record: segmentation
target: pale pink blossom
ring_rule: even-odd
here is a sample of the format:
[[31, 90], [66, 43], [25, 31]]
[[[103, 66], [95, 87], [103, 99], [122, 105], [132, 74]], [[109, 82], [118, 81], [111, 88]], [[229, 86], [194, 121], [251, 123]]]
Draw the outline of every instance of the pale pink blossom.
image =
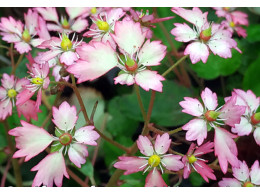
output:
[[[8, 116], [12, 115], [12, 110], [14, 106], [15, 108], [15, 103], [19, 94], [24, 90], [23, 86], [28, 84], [29, 82], [28, 80], [24, 78], [22, 79], [18, 79], [13, 76], [15, 75], [11, 75], [9, 76], [8, 74], [4, 73], [1, 80], [2, 85], [0, 88], [0, 118], [1, 120], [5, 120]], [[39, 110], [34, 110], [35, 101], [29, 100], [31, 101], [27, 101], [22, 105], [17, 106], [18, 116], [24, 115], [27, 121], [28, 120], [29, 121], [31, 119], [38, 120], [37, 112], [39, 112]]]
[[[246, 91], [246, 92], [240, 89], [234, 89], [234, 91], [232, 94], [232, 96], [236, 95], [237, 96], [236, 105], [245, 106], [246, 108], [245, 113], [241, 116], [241, 120], [239, 124], [235, 124], [235, 126], [230, 130], [234, 133], [236, 133], [240, 136], [249, 135], [252, 131], [257, 144], [260, 145], [260, 114], [256, 112], [260, 104], [260, 97], [256, 97], [256, 95], [250, 90]], [[230, 99], [230, 97], [229, 97], [225, 99], [226, 101]]]
[[236, 178], [224, 178], [218, 183], [220, 187], [251, 187], [260, 186], [260, 171], [259, 162], [257, 159], [252, 166], [250, 170], [249, 169], [245, 161], [241, 162], [240, 160], [239, 163], [239, 167], [232, 167], [233, 175]]
[[147, 91], [151, 89], [162, 92], [162, 85], [161, 81], [166, 80], [155, 71], [151, 71], [145, 67], [160, 65], [159, 64], [166, 54], [166, 47], [159, 41], [153, 41], [147, 40], [145, 43], [145, 35], [142, 31], [139, 23], [135, 23], [130, 20], [125, 20], [121, 21], [117, 21], [115, 25], [115, 34], [110, 34], [118, 46], [121, 53], [119, 54], [111, 47], [109, 43], [93, 42], [89, 44], [85, 44], [76, 50], [80, 56], [80, 59], [74, 65], [70, 66], [67, 70], [78, 78], [78, 83], [90, 80], [90, 81], [96, 79], [115, 67], [119, 67], [122, 71], [119, 73], [118, 77], [114, 78], [115, 84], [120, 83], [120, 84], [133, 85], [135, 83]]
[[190, 169], [192, 168], [201, 175], [206, 182], [209, 182], [209, 179], [216, 180], [216, 178], [214, 174], [213, 175], [213, 170], [206, 164], [208, 161], [201, 158], [199, 157], [202, 155], [212, 152], [214, 144], [212, 142], [208, 142], [198, 147], [193, 143], [191, 144], [189, 149], [186, 155], [182, 158], [182, 162], [184, 163], [184, 169], [183, 176], [186, 180], [188, 178], [192, 170]]
[[52, 143], [51, 148], [51, 153], [32, 169], [32, 171], [38, 170], [32, 186], [40, 186], [41, 184], [49, 186], [53, 186], [53, 181], [57, 186], [61, 186], [63, 175], [67, 176], [67, 174], [63, 155], [64, 156], [68, 154], [70, 161], [80, 168], [82, 164], [85, 164], [88, 154], [87, 145], [97, 146], [96, 140], [101, 136], [94, 130], [95, 126], [85, 126], [75, 130], [75, 125], [78, 118], [76, 108], [75, 106], [70, 106], [67, 102], [63, 102], [59, 107], [60, 108], [53, 107], [53, 122], [55, 125], [55, 136], [53, 136], [43, 129], [25, 122], [26, 121], [21, 121], [22, 127], [17, 127], [9, 131], [9, 134], [15, 136], [16, 146], [19, 150], [12, 156], [15, 158], [25, 157], [25, 161], [29, 160], [33, 157], [37, 155], [45, 149]]
[[42, 64], [41, 65], [34, 63], [30, 69], [30, 77], [32, 77], [27, 80], [31, 81], [27, 84], [23, 86], [24, 90], [20, 93], [17, 96], [17, 100], [16, 105], [18, 106], [23, 104], [27, 101], [33, 96], [36, 91], [37, 93], [37, 97], [36, 104], [35, 106], [38, 111], [39, 109], [40, 104], [41, 106], [42, 91], [48, 88], [50, 81], [49, 77], [48, 76], [49, 71], [49, 67], [48, 63]]
[[236, 124], [240, 124], [240, 119], [245, 111], [246, 107], [244, 106], [235, 105], [237, 96], [233, 96], [221, 107], [217, 109], [218, 104], [217, 97], [216, 93], [213, 93], [209, 88], [205, 88], [205, 90], [201, 92], [201, 97], [204, 105], [202, 105], [200, 101], [195, 98], [185, 97], [184, 100], [179, 103], [183, 109], [182, 112], [189, 114], [196, 117], [183, 126], [182, 129], [187, 131], [186, 135], [186, 139], [190, 141], [197, 140], [198, 145], [201, 145], [207, 136], [208, 126], [215, 128], [217, 126], [226, 124], [232, 127]]
[[190, 42], [184, 51], [184, 55], [190, 55], [191, 62], [194, 64], [202, 60], [203, 63], [206, 63], [209, 55], [210, 51], [215, 55], [218, 55], [223, 58], [231, 58], [232, 56], [231, 49], [234, 48], [241, 52], [237, 47], [236, 41], [232, 39], [232, 33], [222, 28], [224, 27], [218, 24], [210, 23], [207, 20], [208, 12], [203, 13], [200, 9], [195, 7], [191, 10], [187, 10], [182, 8], [172, 8], [172, 11], [194, 25], [193, 29], [185, 23], [182, 24], [178, 23], [174, 23], [175, 27], [171, 32], [172, 35], [174, 35], [176, 40], [182, 42]]
[[61, 33], [67, 33], [76, 32], [80, 33], [86, 29], [88, 25], [88, 21], [84, 18], [85, 15], [90, 12], [90, 8], [84, 7], [69, 7], [65, 9], [68, 16], [68, 18], [65, 16], [61, 16], [60, 20], [57, 12], [56, 8], [48, 7], [44, 8], [35, 8], [35, 10], [42, 15], [42, 17], [47, 21], [52, 23], [47, 23], [47, 27], [49, 31], [57, 31]]
[[[183, 168], [184, 165], [181, 161], [181, 156], [177, 155], [170, 154], [166, 154], [169, 148], [171, 143], [171, 139], [170, 139], [168, 134], [164, 133], [163, 135], [157, 135], [154, 146], [148, 138], [148, 137], [140, 135], [137, 141], [137, 145], [140, 151], [146, 157], [127, 157], [123, 156], [119, 157], [119, 161], [114, 164], [114, 167], [121, 169], [126, 171], [124, 173], [125, 175], [141, 171], [148, 172], [146, 171], [151, 170], [147, 177], [145, 186], [155, 186], [160, 187], [167, 186], [163, 180], [161, 176], [165, 169], [172, 171], [178, 171]], [[160, 168], [161, 172], [157, 170], [158, 166]]]
[[116, 8], [106, 11], [104, 11], [95, 16], [90, 17], [93, 22], [93, 24], [92, 24], [87, 32], [82, 35], [84, 36], [93, 38], [92, 39], [92, 41], [100, 41], [105, 43], [108, 41], [115, 49], [116, 45], [110, 34], [111, 33], [113, 33], [116, 21], [120, 20], [125, 14], [125, 12], [120, 8]]
[[24, 14], [25, 25], [24, 25], [19, 21], [15, 21], [12, 17], [6, 18], [1, 18], [0, 29], [2, 32], [0, 33], [3, 37], [3, 41], [4, 40], [10, 43], [14, 43], [14, 46], [16, 49], [20, 54], [27, 53], [33, 48], [31, 47], [36, 47], [41, 44], [44, 40], [44, 37], [36, 38], [34, 37], [37, 35], [38, 25], [38, 14], [30, 9], [29, 9], [27, 13], [28, 14]]

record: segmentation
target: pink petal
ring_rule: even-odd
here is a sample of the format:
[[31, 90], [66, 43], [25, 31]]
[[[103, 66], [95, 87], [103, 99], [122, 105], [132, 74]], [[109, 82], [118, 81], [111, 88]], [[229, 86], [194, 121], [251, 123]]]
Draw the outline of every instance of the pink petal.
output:
[[52, 108], [53, 114], [53, 122], [59, 129], [67, 131], [73, 129], [78, 118], [77, 113], [76, 107], [74, 106], [70, 106], [65, 100], [59, 107], [59, 108], [54, 107]]
[[31, 100], [26, 101], [24, 104], [21, 105], [18, 105], [17, 108], [18, 115], [20, 118], [23, 114], [27, 121], [31, 121], [29, 120], [32, 119], [36, 121], [38, 120], [38, 112], [41, 112], [41, 110], [39, 110], [35, 109], [35, 103], [36, 105], [35, 101]]
[[114, 29], [115, 34], [110, 34], [118, 45], [120, 49], [121, 49], [128, 54], [131, 55], [137, 52], [141, 47], [145, 39], [145, 33], [142, 33], [140, 23], [136, 23], [131, 20], [126, 20], [126, 19], [122, 21], [117, 21], [115, 24], [115, 31]]
[[239, 124], [241, 119], [241, 116], [245, 113], [246, 107], [244, 106], [239, 106], [234, 104], [236, 104], [236, 100], [237, 96], [236, 95], [232, 95], [232, 96], [225, 104], [220, 111], [220, 113], [219, 118], [224, 119], [225, 124], [230, 125], [228, 126], [234, 127], [235, 124]]
[[25, 85], [29, 84], [30, 82], [28, 79], [24, 78], [20, 79], [18, 79], [15, 84], [15, 89], [18, 93], [22, 91]]
[[44, 8], [35, 8], [42, 16], [46, 21], [52, 21], [58, 23], [59, 23], [59, 20], [58, 15], [56, 11], [56, 8], [51, 7], [48, 7]]
[[63, 63], [68, 66], [73, 64], [74, 62], [78, 60], [78, 54], [77, 56], [76, 52], [68, 51], [64, 52], [63, 52], [59, 58], [60, 62]]
[[184, 55], [190, 55], [191, 62], [194, 64], [202, 60], [203, 63], [206, 63], [207, 60], [209, 55], [208, 46], [207, 48], [206, 44], [199, 42], [194, 42], [190, 44], [185, 48]]
[[147, 176], [145, 182], [145, 187], [168, 187], [166, 183], [164, 181], [161, 175], [157, 169], [155, 167], [154, 169], [150, 171], [150, 172]]
[[206, 87], [204, 91], [202, 91], [201, 96], [202, 99], [205, 106], [208, 110], [215, 110], [218, 105], [218, 101], [216, 93], [213, 93], [210, 89]]
[[12, 103], [10, 99], [9, 98], [3, 101], [0, 101], [0, 120], [5, 120], [7, 116], [11, 116], [12, 114]]
[[166, 169], [172, 171], [178, 171], [184, 167], [184, 165], [181, 161], [180, 159], [182, 158], [181, 156], [177, 155], [168, 155], [164, 157], [161, 160], [161, 161], [163, 165], [163, 167], [164, 165]]
[[82, 16], [82, 15], [87, 13], [90, 12], [90, 8], [86, 7], [66, 7], [65, 9], [70, 18], [71, 19], [78, 18], [76, 17]]
[[227, 171], [228, 166], [228, 162], [234, 167], [239, 167], [239, 162], [237, 158], [237, 153], [238, 155], [236, 144], [233, 139], [234, 138], [238, 137], [230, 133], [226, 130], [222, 128], [218, 127], [215, 127], [215, 135], [214, 140], [215, 156], [218, 156], [220, 166], [223, 173], [226, 173]]
[[[223, 58], [231, 58], [232, 55], [230, 45], [229, 47], [229, 43], [224, 40], [214, 40], [210, 40], [207, 44], [212, 52], [215, 54], [213, 55], [218, 55]], [[213, 39], [213, 37], [211, 38]]]
[[9, 75], [5, 73], [3, 73], [1, 81], [2, 82], [2, 86], [7, 90], [13, 88], [14, 88], [15, 84], [15, 79], [14, 75]]
[[161, 82], [162, 81], [166, 79], [157, 73], [156, 71], [144, 70], [145, 71], [138, 72], [135, 77], [135, 80], [137, 84], [138, 85], [144, 89], [144, 90], [149, 91], [151, 89], [160, 92], [162, 92], [162, 88], [163, 86]]
[[0, 88], [0, 100], [6, 97], [7, 95], [7, 90], [5, 88], [1, 87]]
[[82, 144], [74, 143], [75, 144], [70, 144], [70, 147], [68, 151], [68, 155], [70, 160], [79, 168], [81, 168], [81, 164], [85, 164], [86, 160], [86, 158], [88, 155], [88, 153], [87, 146], [86, 146]]
[[135, 82], [133, 75], [127, 73], [123, 73], [121, 74], [115, 78], [114, 77], [115, 84], [121, 83], [119, 84], [123, 85], [125, 84], [129, 86], [134, 84]]
[[109, 24], [113, 24], [114, 22], [119, 20], [119, 19], [125, 15], [125, 13], [122, 8], [113, 8], [115, 9], [111, 9], [107, 14], [107, 21]]
[[257, 127], [254, 132], [254, 134], [253, 134], [256, 142], [260, 147], [260, 127]]
[[241, 183], [237, 180], [234, 178], [224, 178], [218, 183], [220, 187], [241, 187]]
[[251, 182], [256, 185], [260, 185], [260, 171], [259, 162], [257, 159], [252, 166], [251, 169], [250, 174]]
[[35, 61], [37, 61], [37, 63], [44, 63], [54, 58], [63, 51], [59, 50], [50, 50], [45, 52], [41, 52], [41, 54], [36, 57]]
[[149, 164], [148, 163], [147, 159], [135, 157], [131, 157], [121, 156], [119, 157], [119, 161], [114, 164], [114, 167], [119, 169], [126, 170], [124, 173], [124, 175], [126, 175], [141, 171], [143, 171], [146, 166], [143, 165]]
[[234, 167], [232, 168], [233, 174], [234, 177], [240, 181], [241, 181], [245, 182], [249, 177], [249, 170], [247, 165], [245, 161], [241, 162], [240, 160], [239, 163], [239, 167], [235, 168], [237, 167]]
[[38, 24], [37, 33], [41, 39], [46, 40], [50, 40], [51, 38], [51, 37], [47, 28], [46, 22], [43, 18], [39, 16], [38, 19]]
[[137, 141], [137, 145], [140, 151], [140, 152], [146, 156], [152, 156], [154, 152], [153, 146], [149, 139], [148, 138], [148, 137], [140, 135], [139, 136], [139, 137]]
[[197, 171], [203, 178], [206, 182], [209, 182], [208, 178], [214, 180], [216, 180], [216, 178], [214, 174], [213, 173], [214, 171], [206, 164], [202, 161], [201, 160], [197, 160], [194, 164], [194, 166]]
[[27, 43], [25, 42], [16, 42], [14, 46], [15, 48], [20, 54], [27, 53], [31, 50], [31, 46]]
[[233, 133], [237, 133], [240, 136], [248, 135], [252, 132], [253, 128], [252, 124], [244, 117], [241, 117], [240, 123], [239, 124], [235, 124], [234, 127], [233, 126], [231, 130]]
[[21, 105], [23, 104], [31, 98], [34, 94], [35, 93], [29, 90], [26, 89], [24, 90], [20, 93], [17, 95], [17, 98], [16, 105]]
[[179, 103], [182, 108], [183, 108], [182, 112], [189, 114], [193, 116], [201, 116], [203, 114], [204, 110], [203, 106], [202, 105], [199, 100], [195, 98], [185, 97], [184, 98], [185, 101], [182, 101]]
[[174, 24], [176, 27], [171, 30], [171, 34], [175, 36], [175, 40], [176, 40], [180, 42], [188, 42], [192, 40], [197, 40], [197, 35], [195, 31], [189, 27], [186, 23], [182, 24], [178, 23], [174, 23]]
[[190, 121], [187, 124], [182, 127], [183, 130], [187, 130], [186, 137], [187, 140], [192, 141], [197, 140], [197, 144], [200, 145], [202, 144], [204, 140], [207, 136], [207, 124], [205, 120], [201, 119], [194, 119]]
[[209, 142], [208, 140], [208, 142], [204, 144], [197, 148], [194, 152], [194, 156], [198, 157], [204, 154], [205, 154], [215, 151], [213, 150], [214, 144], [213, 142]]
[[17, 127], [9, 131], [9, 135], [15, 136], [16, 144], [16, 146], [19, 150], [14, 153], [13, 158], [16, 158], [25, 157], [25, 161], [29, 160], [33, 157], [37, 155], [48, 147], [48, 145], [55, 139], [49, 133], [42, 128], [32, 125], [24, 121], [21, 121], [22, 127]]
[[36, 102], [35, 107], [38, 111], [41, 104], [42, 94], [42, 90], [40, 90], [42, 89], [38, 90]]
[[159, 134], [157, 135], [154, 147], [157, 154], [165, 154], [168, 150], [170, 146], [171, 142], [171, 138], [170, 140], [169, 135], [168, 133], [164, 133], [161, 137]]
[[52, 187], [54, 182], [57, 187], [62, 187], [63, 175], [68, 178], [69, 178], [69, 176], [67, 172], [65, 162], [62, 153], [56, 152], [55, 152], [48, 155], [41, 161], [35, 166], [30, 170], [33, 171], [38, 171], [33, 181], [32, 185], [33, 187], [37, 186], [41, 186], [41, 184], [48, 187]]
[[101, 136], [93, 129], [96, 127], [92, 126], [86, 126], [81, 128], [77, 130], [76, 131], [74, 137], [79, 143], [87, 144], [88, 145], [92, 145], [96, 146], [97, 145], [96, 140]]
[[138, 64], [141, 64], [145, 66], [152, 66], [159, 65], [162, 59], [165, 57], [166, 53], [166, 46], [162, 45], [161, 42], [162, 41], [154, 41], [150, 42], [150, 40], [147, 40], [142, 47], [138, 53], [138, 57], [139, 61]]
[[244, 25], [246, 25], [247, 27], [248, 23], [248, 15], [246, 13], [239, 11], [234, 11], [231, 13], [232, 19], [233, 20], [235, 24]]
[[109, 44], [109, 43], [96, 42], [92, 42], [92, 44], [86, 44], [76, 50], [82, 60], [78, 60], [75, 64], [70, 66], [67, 70], [78, 78], [78, 83], [80, 83], [89, 80], [93, 80], [101, 76], [116, 66], [118, 62], [117, 59], [116, 53], [113, 49]]
[[71, 27], [72, 30], [76, 32], [80, 33], [85, 30], [88, 26], [89, 25], [87, 20], [82, 18], [77, 18], [74, 22], [72, 26]]

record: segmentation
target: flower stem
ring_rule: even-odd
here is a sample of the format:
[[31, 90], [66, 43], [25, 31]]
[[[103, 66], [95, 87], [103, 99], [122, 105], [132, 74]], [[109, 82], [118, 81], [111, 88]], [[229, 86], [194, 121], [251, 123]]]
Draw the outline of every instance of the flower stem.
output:
[[67, 167], [67, 171], [70, 176], [79, 184], [83, 187], [90, 187], [82, 180], [72, 171]]
[[[12, 159], [12, 164], [13, 168], [16, 181], [16, 186], [18, 187], [22, 187], [22, 178], [20, 168], [20, 166], [17, 159], [13, 158]], [[4, 128], [6, 129], [7, 137], [7, 139], [8, 145], [11, 151], [11, 156], [13, 156], [15, 149], [15, 148], [12, 142], [11, 136], [9, 136], [8, 132], [10, 128], [9, 127], [7, 120], [7, 119], [3, 121]]]
[[173, 69], [177, 66], [189, 56], [187, 55], [185, 56], [184, 56], [178, 60], [178, 61], [165, 71], [162, 75], [164, 77]]
[[144, 121], [146, 121], [146, 115], [144, 107], [142, 101], [140, 93], [139, 86], [135, 84], [134, 85], [134, 86], [136, 93], [140, 109], [143, 117]]
[[11, 74], [14, 75], [16, 70], [18, 66], [21, 62], [23, 58], [24, 54], [21, 54], [18, 59], [17, 63], [13, 66]]

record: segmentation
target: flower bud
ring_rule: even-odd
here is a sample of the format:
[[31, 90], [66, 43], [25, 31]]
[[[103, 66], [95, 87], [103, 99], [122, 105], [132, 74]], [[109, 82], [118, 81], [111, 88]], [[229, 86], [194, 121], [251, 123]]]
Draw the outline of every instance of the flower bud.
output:
[[208, 29], [204, 30], [200, 33], [200, 39], [205, 42], [207, 42], [211, 37], [211, 29], [212, 31], [211, 27], [211, 25]]
[[67, 19], [65, 17], [62, 21], [62, 27], [65, 29], [70, 29], [70, 25]]
[[251, 123], [254, 125], [258, 124], [259, 122], [260, 124], [260, 112], [256, 113], [251, 116]]
[[25, 29], [22, 34], [22, 38], [26, 43], [30, 42], [31, 38], [31, 37], [28, 30], [26, 29]]
[[217, 117], [221, 114], [220, 113], [212, 110], [208, 110], [205, 114], [205, 116], [206, 120], [211, 122], [216, 121]]
[[126, 61], [125, 66], [128, 71], [134, 72], [138, 67], [137, 63], [132, 59], [127, 56], [127, 60]]

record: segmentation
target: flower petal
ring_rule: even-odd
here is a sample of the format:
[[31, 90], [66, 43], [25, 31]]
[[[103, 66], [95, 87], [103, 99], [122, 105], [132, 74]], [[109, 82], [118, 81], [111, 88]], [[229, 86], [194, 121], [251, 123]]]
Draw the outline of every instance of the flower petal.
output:
[[254, 132], [254, 134], [253, 134], [256, 142], [260, 147], [260, 127], [257, 127]]
[[114, 77], [115, 84], [118, 84], [119, 83], [123, 85], [125, 84], [129, 86], [134, 84], [135, 82], [133, 75], [127, 73], [123, 73], [121, 74], [115, 78]]
[[195, 98], [185, 97], [184, 98], [185, 101], [182, 101], [179, 103], [182, 108], [183, 108], [182, 112], [189, 114], [193, 116], [201, 116], [203, 113], [204, 109], [202, 105], [199, 100]]
[[54, 139], [49, 133], [42, 128], [32, 125], [24, 121], [21, 121], [22, 127], [17, 127], [9, 131], [9, 135], [16, 136], [15, 141], [16, 139], [16, 146], [19, 150], [14, 153], [13, 158], [16, 158], [25, 157], [25, 161], [29, 160], [33, 157], [37, 155], [45, 149]]
[[215, 110], [218, 105], [218, 101], [216, 93], [213, 93], [210, 89], [206, 87], [202, 92], [201, 95], [201, 97], [205, 106], [208, 110]]
[[240, 181], [236, 180], [238, 179], [232, 178], [224, 178], [217, 184], [221, 187], [241, 187], [241, 185]]
[[42, 111], [40, 110], [35, 109], [35, 106], [36, 102], [32, 100], [29, 100], [27, 101], [23, 104], [22, 105], [18, 105], [17, 108], [18, 116], [21, 117], [21, 115], [25, 115], [23, 116], [25, 117], [27, 121], [31, 121], [29, 120], [32, 119], [36, 121], [38, 120], [38, 116], [37, 114]]
[[144, 90], [149, 91], [151, 89], [160, 92], [162, 92], [162, 88], [163, 86], [161, 82], [165, 80], [165, 78], [158, 74], [156, 71], [144, 70], [145, 71], [138, 72], [135, 77], [135, 80], [137, 84], [138, 85], [144, 89]]
[[209, 53], [207, 45], [203, 43], [199, 42], [194, 42], [190, 44], [185, 48], [184, 55], [190, 55], [191, 62], [194, 64], [202, 60], [203, 63], [206, 63], [207, 59], [208, 59]]
[[86, 146], [82, 144], [76, 143], [72, 143], [74, 144], [70, 144], [70, 147], [68, 151], [68, 155], [70, 160], [79, 168], [81, 168], [81, 164], [85, 164], [86, 160], [87, 155], [88, 157], [88, 153], [87, 146]]
[[147, 176], [145, 182], [145, 187], [168, 187], [166, 183], [164, 181], [159, 171], [155, 168], [154, 169], [150, 171], [150, 172]]
[[154, 147], [157, 154], [165, 154], [168, 150], [170, 146], [171, 142], [171, 138], [170, 140], [169, 135], [168, 133], [164, 133], [161, 137], [159, 134], [157, 135]]
[[96, 146], [97, 145], [96, 140], [101, 136], [93, 129], [96, 127], [92, 126], [86, 126], [81, 128], [77, 130], [76, 131], [74, 137], [79, 143], [83, 143], [88, 145], [92, 145]]
[[64, 52], [63, 52], [60, 57], [59, 60], [60, 58], [60, 62], [66, 64], [67, 66], [71, 65], [76, 61], [78, 60], [78, 54], [77, 56], [76, 52], [68, 51]]
[[240, 136], [248, 135], [252, 132], [253, 128], [252, 124], [244, 117], [241, 117], [240, 123], [239, 124], [235, 124], [234, 127], [233, 126], [231, 130], [233, 133], [237, 133]]
[[60, 129], [66, 131], [73, 129], [78, 118], [77, 113], [76, 107], [75, 106], [71, 106], [65, 101], [58, 107], [60, 108], [53, 107], [52, 112], [53, 110], [53, 120], [52, 120], [55, 125]]
[[252, 166], [251, 169], [250, 174], [251, 182], [256, 185], [260, 185], [260, 171], [259, 162], [257, 159]]
[[241, 162], [240, 160], [239, 162], [239, 167], [232, 167], [233, 175], [234, 177], [240, 181], [241, 181], [245, 182], [249, 177], [249, 170], [247, 165], [245, 161]]
[[137, 141], [137, 145], [141, 153], [145, 155], [146, 156], [152, 156], [154, 152], [153, 146], [151, 142], [148, 138], [148, 137], [140, 135], [139, 136], [139, 137]]
[[114, 167], [119, 169], [126, 170], [124, 173], [124, 175], [126, 175], [141, 171], [143, 171], [146, 166], [144, 165], [148, 164], [148, 163], [147, 159], [135, 157], [131, 157], [121, 156], [119, 157], [119, 161], [114, 164]]
[[180, 159], [182, 158], [181, 156], [177, 155], [168, 155], [164, 157], [161, 160], [162, 164], [166, 167], [165, 168], [171, 171], [178, 171], [184, 167], [184, 165]]
[[185, 23], [182, 24], [178, 23], [174, 23], [174, 24], [176, 27], [171, 30], [171, 34], [175, 36], [175, 40], [179, 41], [180, 42], [188, 42], [192, 40], [196, 40], [197, 38], [197, 33], [192, 29]]
[[62, 153], [58, 152], [55, 152], [48, 155], [41, 161], [35, 166], [30, 170], [33, 171], [38, 171], [33, 181], [32, 185], [33, 187], [37, 186], [41, 186], [41, 184], [48, 187], [52, 187], [53, 186], [53, 182], [55, 183], [57, 187], [62, 187], [63, 175], [68, 178], [69, 178], [69, 176], [67, 172], [65, 162]]

